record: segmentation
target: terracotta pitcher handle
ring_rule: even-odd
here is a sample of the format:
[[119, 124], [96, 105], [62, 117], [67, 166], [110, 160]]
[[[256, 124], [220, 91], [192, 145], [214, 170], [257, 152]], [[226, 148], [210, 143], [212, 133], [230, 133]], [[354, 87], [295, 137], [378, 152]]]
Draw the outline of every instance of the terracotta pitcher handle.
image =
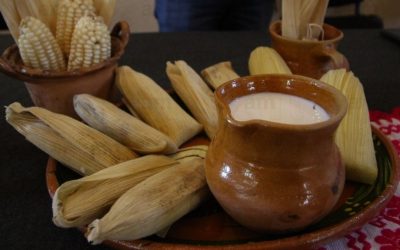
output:
[[12, 77], [16, 77], [19, 75], [11, 65], [11, 63], [9, 59], [11, 52], [16, 49], [16, 45], [12, 45], [12, 46], [6, 49], [0, 57], [0, 71], [7, 75], [11, 76]]
[[122, 49], [125, 49], [129, 41], [130, 35], [130, 29], [129, 24], [125, 21], [121, 21], [117, 23], [116, 23], [111, 32], [111, 36], [118, 38], [121, 42]]
[[342, 53], [338, 52], [335, 48], [327, 47], [322, 52], [322, 57], [328, 61], [330, 61], [332, 64], [332, 69], [335, 69], [344, 68], [347, 70], [349, 70], [349, 63], [347, 59]]

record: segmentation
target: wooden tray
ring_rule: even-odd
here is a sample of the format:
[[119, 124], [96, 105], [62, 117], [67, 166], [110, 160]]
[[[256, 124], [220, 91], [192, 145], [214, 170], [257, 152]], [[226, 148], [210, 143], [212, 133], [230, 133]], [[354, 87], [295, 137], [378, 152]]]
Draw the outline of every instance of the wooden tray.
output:
[[[399, 162], [397, 154], [390, 141], [377, 129], [373, 127], [374, 143], [379, 170], [377, 180], [374, 185], [365, 185], [347, 181], [341, 198], [334, 210], [319, 222], [303, 231], [292, 235], [264, 235], [253, 232], [241, 226], [226, 214], [214, 199], [210, 199], [194, 211], [185, 216], [173, 224], [164, 238], [155, 235], [134, 241], [105, 241], [104, 244], [119, 249], [275, 249], [293, 249], [314, 248], [340, 237], [362, 226], [373, 218], [387, 203], [393, 195], [397, 187]], [[46, 177], [47, 185], [50, 195], [53, 196], [59, 184], [72, 179], [81, 177], [49, 157], [46, 169]]]

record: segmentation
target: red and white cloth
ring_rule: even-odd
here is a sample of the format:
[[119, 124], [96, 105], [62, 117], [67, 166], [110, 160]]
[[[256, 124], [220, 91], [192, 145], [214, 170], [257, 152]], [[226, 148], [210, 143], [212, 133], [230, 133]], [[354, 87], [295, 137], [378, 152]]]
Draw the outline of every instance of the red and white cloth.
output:
[[[400, 186], [399, 184], [395, 193], [395, 194], [386, 207], [372, 220], [360, 229], [353, 232], [340, 239], [330, 243], [319, 249], [320, 250], [334, 250], [343, 249], [366, 250], [400, 250]], [[400, 156], [400, 107], [393, 109], [392, 114], [385, 113], [378, 111], [371, 111], [370, 114], [372, 125], [378, 128], [391, 140]]]

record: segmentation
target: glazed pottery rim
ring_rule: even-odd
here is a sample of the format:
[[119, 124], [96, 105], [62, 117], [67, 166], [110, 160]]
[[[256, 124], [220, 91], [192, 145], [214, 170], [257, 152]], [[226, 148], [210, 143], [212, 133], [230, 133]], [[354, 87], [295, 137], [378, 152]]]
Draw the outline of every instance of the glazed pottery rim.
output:
[[45, 70], [26, 66], [21, 63], [21, 58], [17, 44], [13, 44], [6, 48], [0, 57], [0, 70], [4, 73], [20, 80], [35, 84], [39, 81], [44, 80], [52, 80], [73, 78], [93, 74], [105, 68], [113, 67], [123, 55], [125, 51], [125, 48], [129, 41], [130, 29], [129, 24], [125, 21], [118, 21], [115, 25], [111, 32], [111, 44], [112, 52], [111, 57], [90, 67], [82, 68], [74, 70], [57, 71], [51, 70]]
[[[319, 80], [318, 80], [300, 75], [290, 74], [261, 74], [257, 75], [253, 75], [240, 77], [227, 82], [218, 87], [215, 91], [215, 101], [220, 105], [223, 117], [226, 117], [228, 122], [233, 125], [238, 127], [253, 126], [267, 126], [271, 128], [275, 128], [292, 131], [316, 131], [331, 126], [335, 126], [345, 115], [347, 111], [348, 103], [346, 98], [339, 90]], [[226, 88], [239, 80], [243, 81], [246, 80], [249, 82], [255, 82], [255, 79], [267, 79], [285, 78], [285, 79], [280, 82], [295, 81], [301, 81], [305, 84], [307, 84], [331, 93], [338, 107], [338, 111], [335, 115], [327, 111], [329, 115], [329, 119], [321, 122], [306, 124], [295, 124], [281, 123], [258, 119], [254, 119], [243, 121], [239, 121], [233, 118], [231, 111], [229, 107], [229, 102], [227, 105], [222, 99], [222, 92]], [[319, 103], [316, 104], [320, 105], [325, 110]]]
[[331, 39], [317, 40], [316, 40], [294, 39], [285, 37], [283, 36], [275, 30], [276, 26], [281, 25], [281, 20], [277, 20], [272, 22], [269, 26], [268, 30], [271, 36], [281, 40], [287, 41], [292, 43], [307, 44], [319, 44], [336, 42], [342, 40], [344, 36], [344, 33], [339, 29], [333, 26], [326, 23], [323, 24], [324, 29], [325, 27], [336, 30], [339, 34], [338, 36]]

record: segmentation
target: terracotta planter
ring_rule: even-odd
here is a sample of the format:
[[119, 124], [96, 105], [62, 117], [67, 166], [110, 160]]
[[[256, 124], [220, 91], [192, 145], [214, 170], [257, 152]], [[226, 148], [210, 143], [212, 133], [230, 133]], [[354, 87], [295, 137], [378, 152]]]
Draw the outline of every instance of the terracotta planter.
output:
[[272, 46], [281, 56], [286, 62], [292, 73], [319, 79], [322, 75], [331, 69], [345, 68], [349, 70], [349, 64], [345, 56], [337, 51], [337, 47], [339, 43], [343, 38], [343, 33], [339, 30], [332, 26], [327, 24], [323, 24], [324, 36], [324, 40], [319, 41], [305, 40], [298, 40], [286, 38], [281, 36], [281, 21], [274, 21], [269, 27], [269, 33], [271, 37]]
[[10, 76], [18, 79], [24, 81], [33, 102], [36, 106], [40, 106], [55, 112], [77, 117], [73, 107], [73, 96], [77, 94], [86, 93], [105, 99], [110, 99], [113, 90], [115, 74], [115, 70], [129, 40], [130, 32], [129, 26], [127, 22], [123, 21], [116, 24], [111, 33], [112, 41], [112, 57], [101, 63], [95, 65], [89, 68], [71, 71], [57, 72], [31, 68], [23, 65], [18, 48], [15, 44], [6, 49], [0, 58], [0, 71]]
[[[334, 133], [346, 111], [347, 105], [345, 97], [337, 90], [321, 82], [308, 78], [299, 76], [273, 75], [255, 76], [239, 78], [225, 84], [218, 88], [215, 95], [219, 113], [219, 128], [209, 147], [205, 164], [207, 182], [212, 192], [225, 211], [241, 224], [251, 229], [264, 232], [275, 233], [282, 233], [298, 231], [318, 221], [330, 212], [340, 197], [344, 185], [345, 173], [339, 150], [334, 142]], [[229, 103], [236, 98], [245, 95], [266, 91], [283, 93], [303, 97], [320, 105], [330, 116], [327, 121], [304, 125], [283, 124], [260, 120], [238, 121], [232, 118]]]

